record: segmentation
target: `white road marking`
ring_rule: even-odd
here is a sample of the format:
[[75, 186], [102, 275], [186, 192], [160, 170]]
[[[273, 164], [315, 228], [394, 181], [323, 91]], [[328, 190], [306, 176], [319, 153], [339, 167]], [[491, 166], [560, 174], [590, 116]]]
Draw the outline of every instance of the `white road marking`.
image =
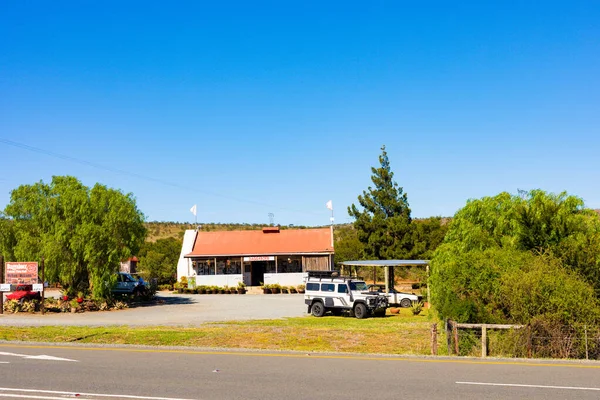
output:
[[585, 387], [563, 386], [542, 385], [524, 384], [495, 383], [475, 382], [454, 382], [457, 384], [469, 385], [492, 386], [515, 387], [535, 388], [550, 389], [575, 390], [600, 391], [600, 388], [592, 387]]
[[25, 395], [5, 394], [0, 394], [0, 397], [21, 398], [32, 399], [57, 400], [65, 400], [65, 397], [55, 397], [41, 396]]
[[46, 394], [63, 395], [60, 397], [48, 397], [28, 395], [4, 394], [0, 393], [0, 397], [17, 397], [26, 398], [49, 399], [55, 399], [64, 400], [65, 397], [78, 397], [85, 396], [100, 397], [147, 400], [195, 400], [193, 399], [174, 398], [162, 397], [134, 396], [135, 395], [115, 394], [87, 393], [77, 392], [54, 391], [48, 390], [29, 389], [11, 388], [4, 388], [0, 387], [0, 392], [4, 391], [6, 392], [41, 393]]
[[9, 364], [9, 362], [5, 361], [0, 361], [0, 364]]
[[78, 362], [77, 360], [73, 360], [69, 359], [56, 357], [52, 356], [44, 355], [41, 355], [37, 356], [27, 356], [23, 358], [28, 359], [46, 360], [55, 361], [61, 361]]
[[4, 352], [0, 352], [0, 355], [19, 357], [26, 359], [48, 360], [53, 361], [63, 361], [78, 362], [77, 360], [73, 360], [69, 359], [56, 357], [46, 355], [30, 356], [32, 355], [14, 353]]

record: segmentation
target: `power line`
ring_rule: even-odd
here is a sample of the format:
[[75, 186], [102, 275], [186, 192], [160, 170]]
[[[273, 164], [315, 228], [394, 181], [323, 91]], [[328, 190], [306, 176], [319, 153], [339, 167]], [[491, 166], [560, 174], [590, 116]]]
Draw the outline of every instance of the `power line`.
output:
[[0, 138], [0, 143], [37, 153], [46, 155], [52, 157], [111, 172], [153, 182], [164, 185], [191, 191], [199, 191], [204, 194], [212, 196], [242, 203], [258, 205], [271, 208], [276, 208], [280, 210], [313, 215], [320, 215], [320, 213], [298, 210], [265, 203], [249, 199], [234, 197], [202, 189], [200, 190], [191, 187], [144, 175], [88, 161], [40, 148], [21, 143], [6, 139]]

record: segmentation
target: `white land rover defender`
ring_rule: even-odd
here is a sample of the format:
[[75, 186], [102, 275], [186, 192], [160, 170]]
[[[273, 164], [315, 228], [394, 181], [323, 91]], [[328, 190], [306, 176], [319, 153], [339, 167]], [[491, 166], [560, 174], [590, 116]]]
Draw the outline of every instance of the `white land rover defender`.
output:
[[384, 295], [373, 292], [369, 292], [365, 282], [348, 277], [340, 276], [337, 271], [307, 271], [305, 290], [305, 303], [308, 307], [308, 312], [317, 317], [321, 317], [328, 311], [335, 315], [341, 315], [344, 311], [359, 319], [366, 318], [371, 315], [378, 316], [384, 316], [388, 305], [388, 298]]

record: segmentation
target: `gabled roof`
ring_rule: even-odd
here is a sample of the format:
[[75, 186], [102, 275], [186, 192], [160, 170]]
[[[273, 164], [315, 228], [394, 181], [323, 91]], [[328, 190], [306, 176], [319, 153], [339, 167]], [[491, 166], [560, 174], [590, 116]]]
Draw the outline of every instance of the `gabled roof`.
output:
[[197, 232], [193, 250], [184, 257], [220, 256], [233, 255], [239, 256], [246, 255], [268, 255], [302, 253], [312, 254], [317, 253], [324, 253], [328, 254], [334, 252], [331, 242], [330, 228], [304, 229], [291, 229], [281, 230], [277, 227], [269, 227], [262, 230], [227, 231], [205, 232]]

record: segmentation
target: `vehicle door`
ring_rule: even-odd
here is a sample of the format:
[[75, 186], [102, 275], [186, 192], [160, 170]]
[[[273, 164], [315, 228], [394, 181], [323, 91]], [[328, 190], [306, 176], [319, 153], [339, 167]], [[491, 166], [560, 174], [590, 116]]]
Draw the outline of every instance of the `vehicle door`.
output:
[[344, 307], [347, 307], [352, 305], [353, 301], [351, 293], [347, 283], [343, 282], [345, 283], [339, 283], [337, 286], [337, 291], [339, 304]]

